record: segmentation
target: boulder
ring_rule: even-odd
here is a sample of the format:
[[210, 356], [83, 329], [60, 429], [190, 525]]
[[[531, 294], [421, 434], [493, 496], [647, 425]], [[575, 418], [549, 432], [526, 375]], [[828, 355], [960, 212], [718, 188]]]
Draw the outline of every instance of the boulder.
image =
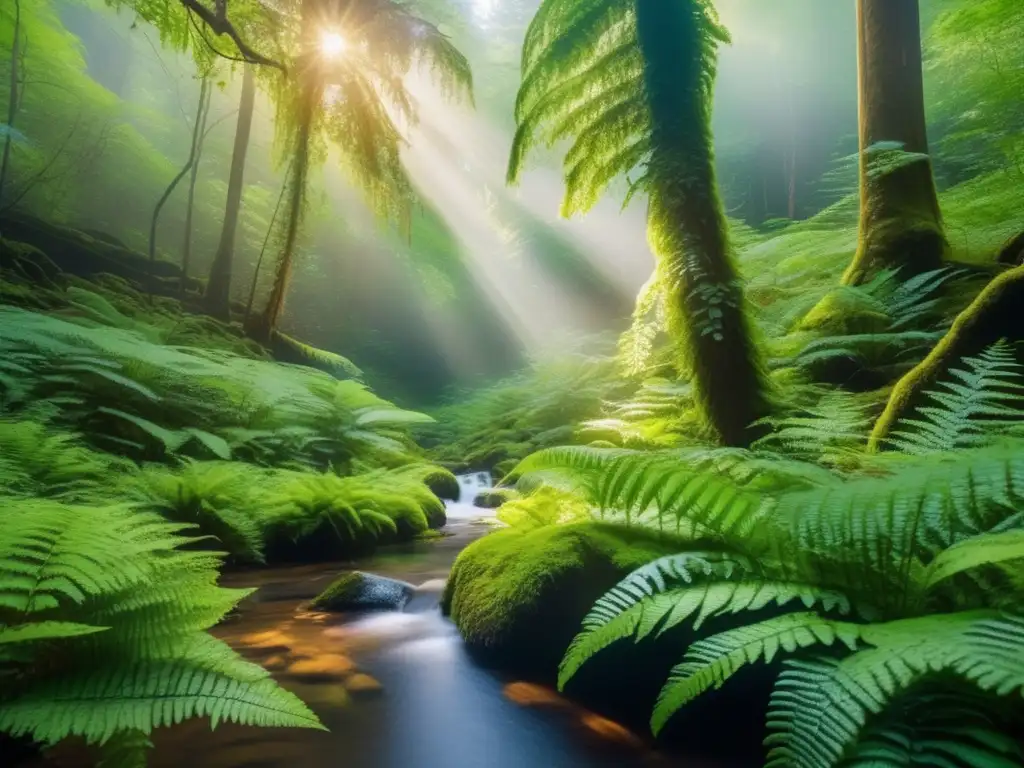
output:
[[416, 591], [413, 585], [397, 580], [358, 571], [353, 571], [340, 576], [312, 601], [311, 606], [314, 610], [329, 611], [401, 611]]
[[495, 509], [507, 502], [515, 499], [519, 497], [518, 493], [513, 489], [509, 488], [493, 488], [482, 491], [476, 495], [473, 501], [474, 506], [487, 509]]
[[[645, 529], [628, 529], [594, 521], [523, 530], [514, 528], [493, 532], [466, 548], [455, 563], [442, 602], [442, 610], [453, 619], [472, 655], [480, 662], [524, 680], [554, 687], [559, 663], [594, 602], [632, 570], [664, 555], [694, 547], [694, 542], [683, 542]], [[767, 617], [761, 616], [749, 613], [709, 620], [699, 635], [687, 624], [662, 634], [654, 633], [639, 642], [625, 638], [594, 655], [567, 685], [565, 694], [582, 705], [642, 733], [647, 732], [650, 714], [661, 688], [689, 645], [699, 637]], [[706, 693], [675, 716], [658, 740], [666, 747], [684, 753], [688, 759], [740, 765], [763, 764], [762, 742], [769, 694], [778, 668], [774, 665], [753, 665], [737, 674], [727, 687]]]

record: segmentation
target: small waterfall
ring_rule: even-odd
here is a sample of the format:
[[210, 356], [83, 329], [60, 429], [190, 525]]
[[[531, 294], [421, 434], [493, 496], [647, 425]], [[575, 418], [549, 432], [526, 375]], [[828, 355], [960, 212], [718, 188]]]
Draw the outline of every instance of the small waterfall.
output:
[[458, 475], [457, 478], [460, 488], [460, 494], [458, 503], [471, 505], [477, 494], [484, 490], [492, 489], [493, 485], [493, 476], [488, 472], [476, 472], [468, 474]]

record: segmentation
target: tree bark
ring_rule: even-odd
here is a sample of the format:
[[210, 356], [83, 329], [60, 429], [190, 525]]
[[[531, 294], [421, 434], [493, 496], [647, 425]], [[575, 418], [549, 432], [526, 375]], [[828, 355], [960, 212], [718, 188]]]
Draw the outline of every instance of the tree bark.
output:
[[207, 87], [206, 94], [206, 102], [201, 111], [200, 126], [198, 133], [194, 133], [193, 139], [194, 143], [191, 152], [192, 157], [190, 179], [187, 198], [180, 280], [179, 291], [180, 298], [185, 298], [191, 260], [194, 202], [197, 177], [202, 154], [208, 120], [212, 89]]
[[[919, 0], [857, 0], [858, 35], [859, 135], [860, 155], [860, 229], [858, 249], [842, 280], [845, 285], [856, 285], [865, 282], [881, 269], [900, 269], [911, 275], [939, 267], [948, 249], [943, 232], [940, 209], [928, 153], [924, 100]], [[876, 161], [879, 155], [872, 147], [900, 145], [903, 152], [920, 156], [913, 159], [906, 157], [882, 171]]]
[[321, 90], [317, 84], [307, 80], [301, 87], [298, 121], [298, 131], [293, 154], [291, 186], [289, 190], [288, 215], [285, 237], [272, 288], [263, 312], [251, 326], [250, 333], [256, 341], [265, 344], [270, 343], [284, 309], [285, 301], [293, 272], [296, 247], [304, 208], [310, 158], [309, 154], [315, 108], [322, 97]]
[[923, 403], [926, 393], [932, 390], [954, 365], [966, 357], [975, 356], [992, 344], [1004, 338], [1014, 341], [1024, 340], [1024, 319], [1019, 308], [1024, 305], [1024, 266], [1018, 266], [1003, 273], [989, 283], [970, 305], [957, 317], [949, 331], [924, 360], [897, 383], [882, 415], [876, 423], [869, 441], [869, 450], [875, 451], [884, 449], [887, 439], [898, 422]]
[[704, 19], [689, 3], [636, 0], [638, 42], [644, 61], [645, 88], [652, 119], [648, 231], [661, 279], [666, 288], [671, 332], [675, 339], [682, 367], [690, 372], [700, 415], [726, 446], [746, 446], [762, 432], [755, 422], [769, 413], [767, 385], [746, 312], [742, 286], [732, 258], [724, 209], [717, 189], [710, 127], [711, 105], [703, 80], [708, 72], [690, 56], [679, 56], [679, 51], [701, 51]]
[[224, 320], [230, 320], [230, 295], [236, 234], [244, 189], [244, 173], [253, 117], [255, 97], [255, 80], [251, 64], [243, 68], [242, 86], [225, 209], [225, 215], [217, 251], [210, 272], [205, 295], [206, 310], [212, 315]]
[[19, 70], [21, 17], [21, 5], [20, 0], [15, 0], [15, 16], [10, 63], [9, 97], [7, 113], [7, 128], [2, 155], [0, 159], [0, 203], [4, 199], [10, 168], [10, 160], [13, 142], [13, 129], [19, 106], [19, 82], [20, 74]]

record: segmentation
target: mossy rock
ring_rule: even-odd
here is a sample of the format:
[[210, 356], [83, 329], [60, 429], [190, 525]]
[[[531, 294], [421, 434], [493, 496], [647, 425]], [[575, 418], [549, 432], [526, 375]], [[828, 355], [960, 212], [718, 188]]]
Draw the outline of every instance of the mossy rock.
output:
[[845, 287], [841, 287], [831, 291], [803, 317], [797, 326], [796, 331], [813, 331], [822, 336], [844, 336], [852, 334], [862, 334], [881, 333], [889, 327], [891, 320], [888, 315], [861, 293]]
[[589, 522], [563, 526], [551, 526], [524, 532], [513, 529], [495, 532], [468, 546], [455, 561], [442, 601], [442, 610], [453, 619], [470, 649], [496, 659], [509, 668], [550, 674], [556, 667], [588, 610], [599, 597], [632, 570], [656, 558], [678, 550], [678, 542], [642, 529], [624, 529], [606, 524]]
[[461, 488], [457, 478], [452, 472], [445, 468], [438, 466], [433, 472], [424, 478], [424, 483], [438, 499], [450, 501], [458, 501], [461, 492]]
[[[442, 610], [453, 619], [474, 658], [506, 673], [551, 685], [556, 682], [558, 665], [593, 603], [632, 570], [657, 558], [687, 548], [688, 544], [650, 530], [628, 529], [594, 521], [522, 531], [513, 528], [495, 532], [469, 546], [456, 561], [442, 599]], [[647, 732], [650, 713], [662, 686], [690, 643], [698, 638], [770, 617], [776, 608], [708, 620], [699, 634], [686, 624], [660, 635], [655, 633], [638, 643], [625, 638], [595, 655], [566, 686], [566, 694], [587, 707], [633, 728], [638, 733]], [[725, 688], [707, 692], [670, 721], [658, 740], [671, 749], [677, 747], [692, 759], [707, 758], [716, 764], [724, 757], [737, 766], [764, 763], [762, 742], [769, 696], [779, 666], [759, 664], [739, 671]]]
[[495, 463], [493, 470], [496, 479], [502, 479], [507, 477], [513, 472], [520, 462], [518, 459], [508, 459]]
[[312, 601], [311, 606], [314, 610], [329, 611], [400, 611], [408, 602], [416, 590], [412, 585], [398, 580], [358, 571], [342, 574]]
[[520, 496], [514, 489], [508, 488], [493, 488], [482, 491], [476, 495], [473, 501], [474, 506], [486, 509], [496, 509], [508, 501], [516, 499]]

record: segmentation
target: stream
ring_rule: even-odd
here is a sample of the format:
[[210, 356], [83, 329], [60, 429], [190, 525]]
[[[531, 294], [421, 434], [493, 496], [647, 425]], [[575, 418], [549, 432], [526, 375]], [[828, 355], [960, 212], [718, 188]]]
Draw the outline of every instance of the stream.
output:
[[[449, 520], [442, 538], [390, 547], [356, 563], [269, 568], [225, 575], [224, 586], [259, 587], [234, 617], [213, 631], [247, 657], [272, 669], [279, 682], [302, 698], [318, 714], [329, 733], [301, 729], [247, 728], [224, 723], [212, 732], [205, 720], [194, 720], [156, 732], [149, 765], [155, 768], [575, 768], [685, 765], [689, 768], [705, 768], [700, 762], [670, 760], [651, 751], [638, 737], [611, 721], [573, 705], [547, 688], [501, 676], [476, 665], [466, 652], [453, 625], [441, 616], [438, 606], [441, 589], [457, 553], [491, 529], [493, 513], [471, 505], [475, 481], [463, 490], [463, 501], [448, 505]], [[353, 567], [420, 585], [404, 612], [355, 615], [311, 613], [301, 607], [341, 573]], [[304, 660], [303, 674], [295, 674], [294, 660]], [[75, 762], [57, 759], [60, 767]]]

